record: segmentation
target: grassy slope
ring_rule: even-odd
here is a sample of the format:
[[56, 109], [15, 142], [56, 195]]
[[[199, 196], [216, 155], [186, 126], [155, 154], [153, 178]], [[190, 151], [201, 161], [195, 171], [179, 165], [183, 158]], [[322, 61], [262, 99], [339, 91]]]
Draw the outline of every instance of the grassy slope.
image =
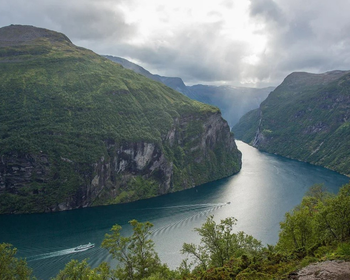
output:
[[[36, 55], [31, 49], [33, 45], [21, 47], [21, 53], [28, 52], [32, 54], [5, 56], [0, 60], [1, 82], [0, 89], [1, 98], [2, 150], [13, 149], [13, 143], [23, 144], [22, 148], [37, 151], [45, 149], [46, 135], [55, 135], [56, 143], [61, 151], [65, 151], [64, 142], [73, 135], [77, 140], [86, 136], [94, 141], [95, 137], [112, 137], [117, 140], [136, 141], [141, 139], [159, 141], [161, 135], [165, 133], [172, 123], [173, 118], [182, 114], [213, 112], [219, 109], [193, 101], [178, 93], [158, 83], [153, 82], [100, 57], [88, 50], [77, 48], [65, 41], [52, 45], [45, 40], [40, 39], [35, 42], [42, 49], [46, 49], [45, 54]], [[2, 49], [2, 52], [11, 53], [11, 50]], [[72, 160], [84, 160], [73, 156]], [[83, 141], [82, 145], [91, 145]], [[35, 136], [41, 134], [40, 140]]]

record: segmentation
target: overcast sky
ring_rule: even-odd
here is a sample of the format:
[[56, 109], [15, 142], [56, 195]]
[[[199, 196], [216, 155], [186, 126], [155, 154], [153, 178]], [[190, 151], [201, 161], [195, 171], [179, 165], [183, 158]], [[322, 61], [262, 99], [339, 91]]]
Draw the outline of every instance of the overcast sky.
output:
[[177, 76], [182, 78], [187, 85], [200, 83], [207, 84], [228, 84], [236, 86], [253, 86], [260, 87], [280, 84], [286, 75], [294, 71], [304, 71], [318, 73], [333, 70], [350, 70], [350, 0], [219, 0], [215, 1], [191, 0], [32, 0], [0, 0], [0, 25], [23, 24], [51, 29], [66, 34], [76, 45], [91, 49], [97, 53], [123, 57], [137, 63], [153, 73], [168, 76]]

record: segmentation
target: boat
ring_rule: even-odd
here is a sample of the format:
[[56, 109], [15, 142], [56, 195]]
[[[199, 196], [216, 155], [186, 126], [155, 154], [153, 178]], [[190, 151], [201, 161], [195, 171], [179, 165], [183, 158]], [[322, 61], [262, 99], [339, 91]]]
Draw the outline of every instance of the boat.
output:
[[74, 248], [74, 251], [84, 251], [92, 248], [96, 246], [94, 245], [96, 244], [92, 243], [89, 242], [88, 244], [80, 245]]

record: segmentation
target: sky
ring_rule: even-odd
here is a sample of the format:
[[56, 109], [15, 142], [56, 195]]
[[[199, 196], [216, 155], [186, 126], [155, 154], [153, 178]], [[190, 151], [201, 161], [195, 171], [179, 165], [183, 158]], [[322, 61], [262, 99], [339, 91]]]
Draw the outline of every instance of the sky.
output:
[[68, 36], [75, 45], [90, 49], [99, 54], [123, 57], [142, 66], [154, 74], [181, 77], [187, 85], [200, 84], [227, 85], [253, 87], [278, 86], [290, 72], [301, 71], [319, 73], [334, 70], [350, 70], [350, 1], [346, 0], [218, 0], [214, 1], [190, 0], [0, 0], [0, 27], [15, 24], [31, 25], [61, 32]]

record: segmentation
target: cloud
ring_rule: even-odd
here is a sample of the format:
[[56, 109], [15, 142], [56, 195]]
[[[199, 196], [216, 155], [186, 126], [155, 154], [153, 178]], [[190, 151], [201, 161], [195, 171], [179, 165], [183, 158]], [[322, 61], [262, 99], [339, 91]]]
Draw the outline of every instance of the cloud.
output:
[[73, 1], [69, 0], [54, 1], [36, 0], [27, 1], [25, 0], [14, 0], [10, 1], [6, 1], [5, 6], [0, 11], [0, 21], [3, 25], [7, 25], [11, 23], [27, 24], [59, 31], [64, 33], [76, 43], [81, 41], [94, 42], [101, 40], [110, 40], [117, 37], [120, 42], [135, 35], [137, 31], [134, 25], [126, 23], [123, 12], [118, 8], [117, 3], [123, 3], [123, 1], [116, 1], [104, 0], [100, 1], [86, 0], [77, 0]]
[[177, 33], [172, 35], [170, 45], [168, 38], [159, 44], [136, 46], [125, 45], [123, 48], [119, 48], [120, 55], [132, 58], [154, 72], [169, 76], [179, 76], [189, 83], [194, 83], [197, 81], [205, 81], [209, 82], [222, 81], [230, 81], [235, 77], [239, 77], [240, 70], [236, 63], [241, 60], [247, 54], [245, 50], [244, 43], [239, 41], [230, 41], [232, 42], [223, 41], [220, 35], [217, 31], [220, 30], [222, 22], [205, 23], [191, 27], [187, 26], [182, 30], [177, 30]]
[[222, 0], [216, 3], [196, 0], [170, 0], [165, 2], [160, 0], [59, 0], [12, 0], [2, 2], [0, 13], [0, 26], [12, 24], [27, 24], [59, 31], [67, 35], [74, 44], [91, 49], [98, 53], [124, 57], [138, 63], [152, 72], [164, 75], [182, 77], [186, 83], [230, 83], [236, 85], [244, 84], [261, 86], [277, 85], [289, 74], [294, 71], [303, 71], [322, 72], [335, 69], [350, 69], [350, 19], [348, 15], [350, 4], [348, 0], [321, 1], [317, 0], [295, 0], [291, 1], [279, 0]]
[[281, 24], [285, 23], [284, 22], [284, 18], [282, 14], [282, 10], [279, 7], [274, 1], [270, 0], [253, 0], [255, 1], [251, 1], [250, 10], [250, 15], [253, 17], [258, 17], [262, 18], [262, 20], [266, 22], [270, 22], [272, 21]]
[[299, 0], [291, 1], [253, 0], [251, 4], [250, 14], [252, 19], [264, 25], [262, 32], [268, 35], [267, 47], [264, 53], [261, 57], [260, 63], [251, 70], [252, 76], [261, 77], [258, 79], [266, 79], [277, 82], [282, 80], [285, 76], [294, 71], [303, 71], [322, 72], [337, 69], [350, 69], [348, 55], [350, 51], [349, 38], [349, 19], [346, 15], [350, 7], [350, 2], [338, 0], [333, 2], [310, 0], [312, 1], [303, 1]]

